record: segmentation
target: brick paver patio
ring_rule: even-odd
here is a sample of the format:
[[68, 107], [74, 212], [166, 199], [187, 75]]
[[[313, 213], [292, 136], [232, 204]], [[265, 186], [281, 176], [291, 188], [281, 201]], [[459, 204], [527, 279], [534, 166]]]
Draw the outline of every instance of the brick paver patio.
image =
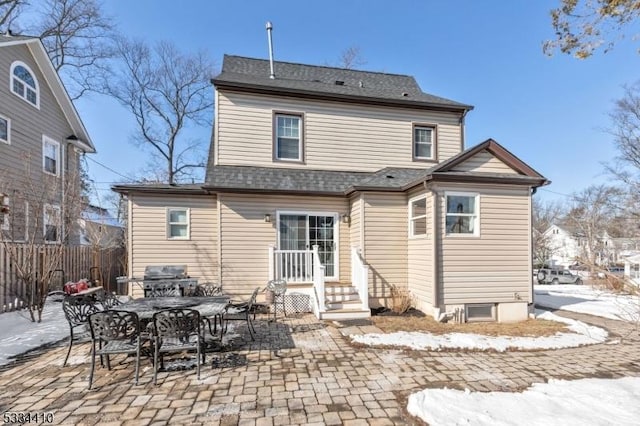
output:
[[[593, 377], [613, 378], [627, 376], [640, 376], [640, 342], [638, 330], [631, 324], [584, 315], [560, 313], [608, 329], [612, 334], [609, 342], [582, 348], [529, 352], [443, 352], [353, 347], [345, 335], [372, 331], [372, 327], [319, 322], [309, 314], [279, 319], [277, 323], [268, 323], [266, 315], [257, 319], [257, 340], [252, 343], [247, 334], [239, 335], [230, 342], [228, 351], [209, 353], [199, 381], [192, 368], [159, 373], [157, 386], [152, 385], [152, 368], [149, 359], [142, 360], [140, 386], [134, 386], [132, 360], [118, 356], [112, 364], [112, 372], [97, 366], [93, 390], [87, 390], [90, 361], [88, 344], [74, 345], [69, 366], [62, 368], [66, 342], [23, 356], [15, 362], [0, 369], [0, 412], [50, 412], [54, 414], [54, 424], [95, 425], [200, 424], [253, 425], [327, 424], [364, 425], [419, 424], [418, 420], [407, 414], [404, 408], [408, 394], [430, 387], [468, 388], [479, 391], [518, 391], [536, 382], [544, 382], [551, 378], [574, 379]], [[244, 331], [243, 324], [237, 324], [237, 332]]]

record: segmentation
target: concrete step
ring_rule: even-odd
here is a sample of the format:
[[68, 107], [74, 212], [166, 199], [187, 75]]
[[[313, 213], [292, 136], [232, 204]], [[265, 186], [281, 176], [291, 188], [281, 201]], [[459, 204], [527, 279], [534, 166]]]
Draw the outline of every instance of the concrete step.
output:
[[351, 300], [328, 301], [325, 303], [327, 310], [351, 309], [361, 309], [362, 303], [358, 296], [358, 298]]
[[334, 309], [320, 313], [320, 319], [325, 320], [343, 320], [356, 319], [369, 318], [371, 315], [370, 310], [354, 309]]

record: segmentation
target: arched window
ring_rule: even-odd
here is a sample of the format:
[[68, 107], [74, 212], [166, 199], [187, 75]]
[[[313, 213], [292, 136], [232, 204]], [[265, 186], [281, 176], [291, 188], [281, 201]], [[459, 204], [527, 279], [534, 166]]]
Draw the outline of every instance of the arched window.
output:
[[38, 83], [35, 77], [35, 75], [27, 65], [19, 61], [17, 61], [12, 64], [11, 71], [11, 88], [12, 92], [24, 99], [28, 102], [37, 107], [39, 107], [39, 94]]

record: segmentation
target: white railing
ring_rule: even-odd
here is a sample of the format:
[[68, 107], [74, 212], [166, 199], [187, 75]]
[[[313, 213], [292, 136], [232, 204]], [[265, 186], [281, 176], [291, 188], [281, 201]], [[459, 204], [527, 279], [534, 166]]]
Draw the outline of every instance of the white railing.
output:
[[309, 250], [277, 250], [273, 247], [269, 247], [269, 279], [283, 279], [290, 283], [309, 283], [313, 282], [313, 252]]
[[325, 288], [325, 267], [321, 264], [318, 251], [318, 247], [316, 244], [313, 248], [313, 287], [318, 306], [318, 315], [326, 311], [326, 306], [325, 301], [326, 297]]
[[351, 252], [351, 264], [352, 284], [357, 291], [362, 302], [362, 310], [369, 310], [368, 297], [368, 279], [369, 269], [362, 258], [360, 248], [353, 246]]

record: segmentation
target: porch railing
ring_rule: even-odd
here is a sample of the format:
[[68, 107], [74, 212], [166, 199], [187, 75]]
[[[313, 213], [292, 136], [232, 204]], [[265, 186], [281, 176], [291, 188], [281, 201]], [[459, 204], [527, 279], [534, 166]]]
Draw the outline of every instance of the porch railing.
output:
[[313, 282], [313, 251], [309, 250], [278, 250], [271, 246], [269, 249], [269, 270], [270, 279], [283, 279], [290, 283], [309, 283]]
[[362, 257], [360, 248], [353, 246], [351, 252], [351, 264], [352, 284], [358, 292], [362, 305], [362, 310], [369, 310], [368, 297], [368, 280], [369, 268], [365, 263]]

